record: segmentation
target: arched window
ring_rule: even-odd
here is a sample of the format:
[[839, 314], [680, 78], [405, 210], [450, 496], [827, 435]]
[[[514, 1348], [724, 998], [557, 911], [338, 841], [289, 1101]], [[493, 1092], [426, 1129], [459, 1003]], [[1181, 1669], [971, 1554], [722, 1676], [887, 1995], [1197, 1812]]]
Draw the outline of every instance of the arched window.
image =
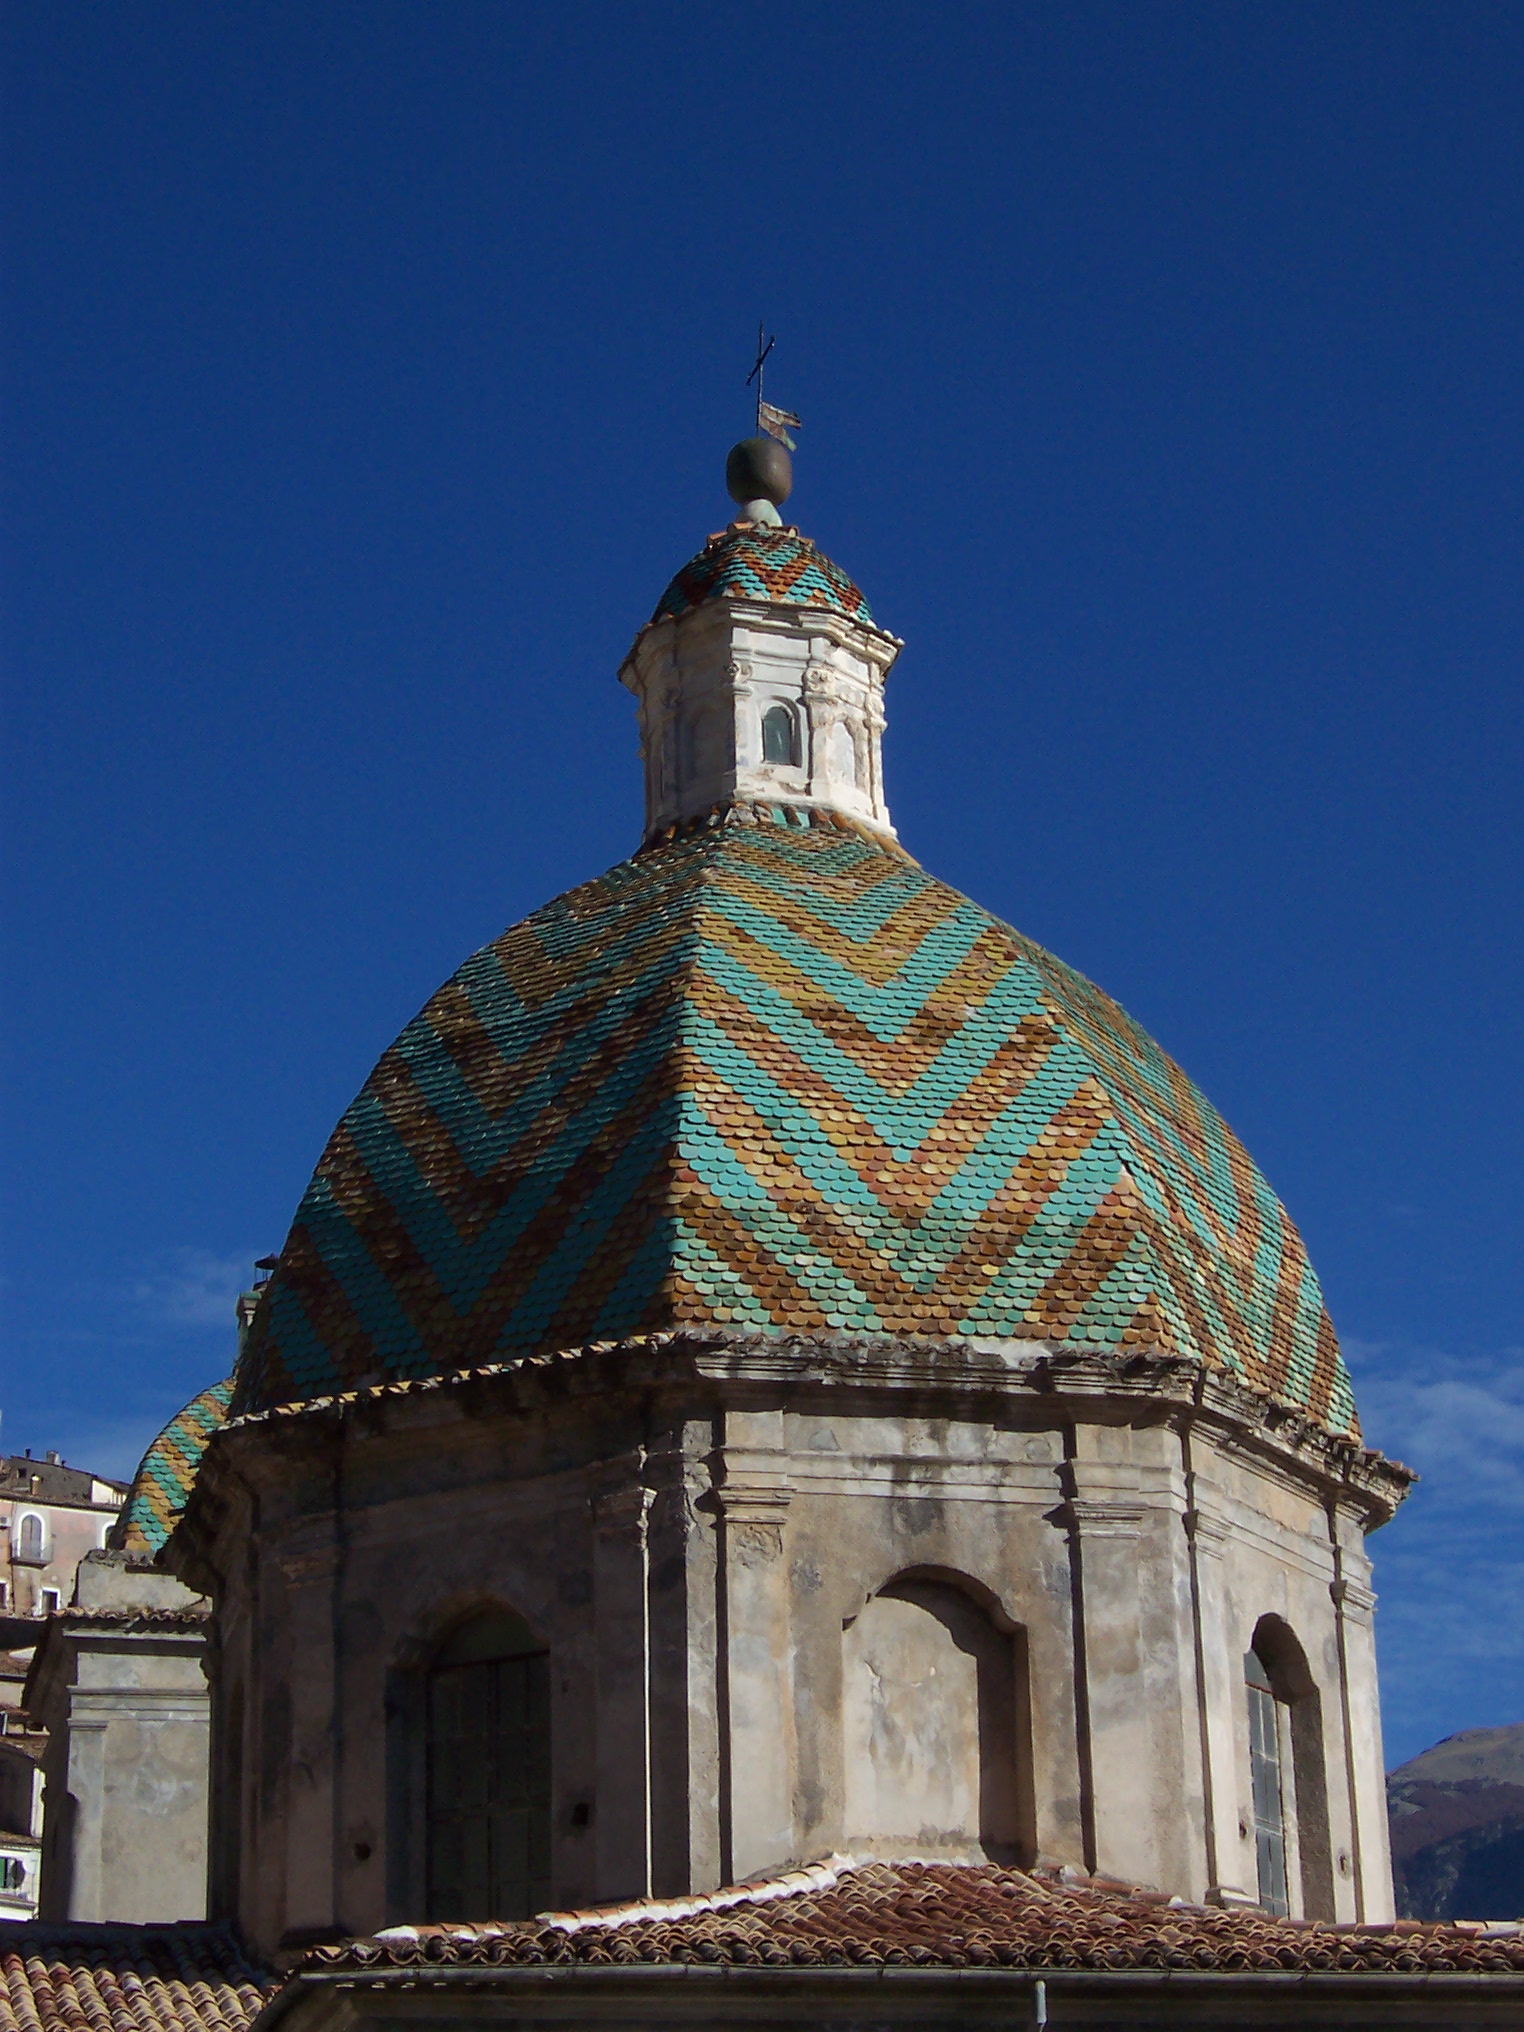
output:
[[1273, 1913], [1331, 1921], [1335, 1917], [1319, 1692], [1302, 1649], [1290, 1628], [1277, 1616], [1265, 1616], [1258, 1623], [1244, 1664], [1249, 1717], [1250, 1784], [1260, 1904]]
[[435, 1921], [517, 1919], [531, 1916], [550, 1903], [551, 1784], [548, 1652], [520, 1617], [503, 1608], [481, 1612], [455, 1628], [436, 1655], [427, 1678], [427, 1857], [429, 1918]]
[[32, 1563], [44, 1563], [44, 1526], [41, 1516], [32, 1512], [26, 1512], [20, 1517], [15, 1558]]
[[787, 766], [799, 766], [799, 747], [796, 716], [788, 706], [776, 703], [765, 712], [762, 722], [763, 763]]
[[1290, 1912], [1287, 1893], [1285, 1800], [1282, 1781], [1281, 1720], [1267, 1668], [1253, 1648], [1244, 1657], [1249, 1716], [1251, 1791], [1259, 1902], [1269, 1912], [1283, 1916]]

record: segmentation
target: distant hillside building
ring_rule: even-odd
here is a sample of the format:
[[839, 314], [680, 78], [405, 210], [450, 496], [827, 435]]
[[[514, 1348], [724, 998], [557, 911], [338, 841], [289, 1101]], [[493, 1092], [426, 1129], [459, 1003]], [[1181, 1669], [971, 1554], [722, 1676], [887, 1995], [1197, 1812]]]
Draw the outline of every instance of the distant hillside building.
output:
[[127, 1485], [65, 1464], [54, 1451], [41, 1460], [11, 1456], [0, 1461], [0, 1614], [36, 1618], [56, 1611], [71, 1599], [76, 1569], [87, 1552], [104, 1547], [127, 1492]]
[[41, 1765], [47, 1739], [41, 1731], [24, 1727], [13, 1714], [0, 1738], [0, 1918], [23, 1919], [34, 1916], [40, 1900], [44, 1786]]
[[28, 1917], [39, 1904], [43, 1790], [41, 1763], [46, 1739], [24, 1713], [24, 1688], [36, 1641], [46, 1630], [47, 1620], [72, 1600], [80, 1560], [103, 1547], [119, 1515], [128, 1485], [66, 1465], [55, 1451], [38, 1461], [29, 1456], [0, 1458], [0, 1917]]

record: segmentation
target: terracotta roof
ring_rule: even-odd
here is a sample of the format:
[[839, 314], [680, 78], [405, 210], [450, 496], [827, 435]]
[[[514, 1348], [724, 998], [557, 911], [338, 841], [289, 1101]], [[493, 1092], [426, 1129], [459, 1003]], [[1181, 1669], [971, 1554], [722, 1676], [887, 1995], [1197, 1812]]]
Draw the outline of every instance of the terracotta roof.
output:
[[870, 1862], [842, 1858], [777, 1880], [707, 1897], [544, 1916], [523, 1924], [394, 1928], [376, 1937], [315, 1950], [303, 1965], [310, 1970], [403, 1968], [424, 1964], [516, 1966], [704, 1963], [735, 1967], [889, 1967], [1078, 1970], [1417, 1972], [1524, 1973], [1524, 1932], [1517, 1923], [1341, 1926], [1277, 1920], [1257, 1912], [1188, 1905], [1099, 1880], [1070, 1881], [988, 1865]]
[[725, 597], [823, 608], [871, 626], [871, 612], [858, 587], [795, 528], [767, 528], [759, 525], [735, 524], [711, 537], [705, 549], [683, 566], [666, 588], [652, 620], [684, 613], [709, 601]]
[[1160, 1352], [1226, 1370], [1343, 1436], [1358, 1433], [1350, 1381], [1300, 1236], [1245, 1150], [1196, 1086], [1110, 997], [881, 839], [842, 820], [743, 809], [714, 814], [539, 910], [467, 961], [388, 1051], [330, 1139], [253, 1320], [237, 1385], [237, 1412], [655, 1331], [690, 1328], [782, 1336], [880, 1335], [1026, 1341], [1071, 1349]]
[[0, 1458], [0, 1498], [8, 1497], [34, 1500], [51, 1506], [95, 1509], [116, 1508], [115, 1504], [96, 1503], [92, 1492], [98, 1486], [122, 1493], [126, 1485], [111, 1478], [69, 1466], [62, 1462], [11, 1456]]
[[166, 2032], [243, 2032], [278, 1988], [278, 1978], [248, 1962], [235, 1934], [228, 1928], [196, 1924], [156, 1926], [20, 1923], [0, 1921], [0, 2032]]
[[226, 1416], [233, 1389], [231, 1377], [199, 1393], [157, 1436], [140, 1463], [120, 1518], [111, 1535], [111, 1543], [119, 1550], [151, 1557], [163, 1546], [184, 1510], [208, 1442]]

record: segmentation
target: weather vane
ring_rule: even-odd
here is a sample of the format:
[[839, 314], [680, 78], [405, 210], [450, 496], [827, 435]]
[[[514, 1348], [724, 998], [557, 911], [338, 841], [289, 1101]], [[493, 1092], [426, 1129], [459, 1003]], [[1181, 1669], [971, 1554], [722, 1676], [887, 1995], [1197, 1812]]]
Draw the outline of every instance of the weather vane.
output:
[[800, 417], [766, 402], [763, 395], [763, 378], [765, 362], [776, 344], [776, 335], [766, 336], [764, 323], [759, 320], [756, 361], [746, 379], [747, 386], [756, 381], [756, 429], [759, 436], [764, 433], [780, 442], [791, 451], [798, 448], [788, 430], [802, 427]]

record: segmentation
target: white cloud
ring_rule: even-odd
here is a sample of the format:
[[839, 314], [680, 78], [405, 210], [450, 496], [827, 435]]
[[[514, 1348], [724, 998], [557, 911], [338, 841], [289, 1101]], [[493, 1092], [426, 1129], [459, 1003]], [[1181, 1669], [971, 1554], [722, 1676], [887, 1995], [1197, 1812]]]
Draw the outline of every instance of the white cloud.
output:
[[1461, 1358], [1434, 1351], [1355, 1343], [1349, 1350], [1364, 1427], [1369, 1442], [1413, 1466], [1436, 1493], [1474, 1505], [1481, 1490], [1489, 1499], [1524, 1509], [1524, 1350], [1508, 1349], [1491, 1356]]
[[163, 1412], [100, 1420], [64, 1418], [53, 1426], [49, 1444], [55, 1446], [67, 1464], [112, 1479], [129, 1481], [152, 1440], [179, 1408], [178, 1403]]
[[1347, 1346], [1367, 1440], [1415, 1469], [1422, 1479], [1394, 1522], [1371, 1542], [1381, 1606], [1378, 1621], [1384, 1709], [1392, 1761], [1400, 1761], [1459, 1727], [1524, 1719], [1524, 1352], [1512, 1347], [1469, 1357], [1430, 1348], [1354, 1343]]
[[186, 1327], [220, 1326], [233, 1333], [236, 1297], [253, 1282], [252, 1253], [241, 1251], [223, 1257], [193, 1247], [166, 1251], [159, 1266], [152, 1269], [133, 1290], [133, 1300], [156, 1325]]

